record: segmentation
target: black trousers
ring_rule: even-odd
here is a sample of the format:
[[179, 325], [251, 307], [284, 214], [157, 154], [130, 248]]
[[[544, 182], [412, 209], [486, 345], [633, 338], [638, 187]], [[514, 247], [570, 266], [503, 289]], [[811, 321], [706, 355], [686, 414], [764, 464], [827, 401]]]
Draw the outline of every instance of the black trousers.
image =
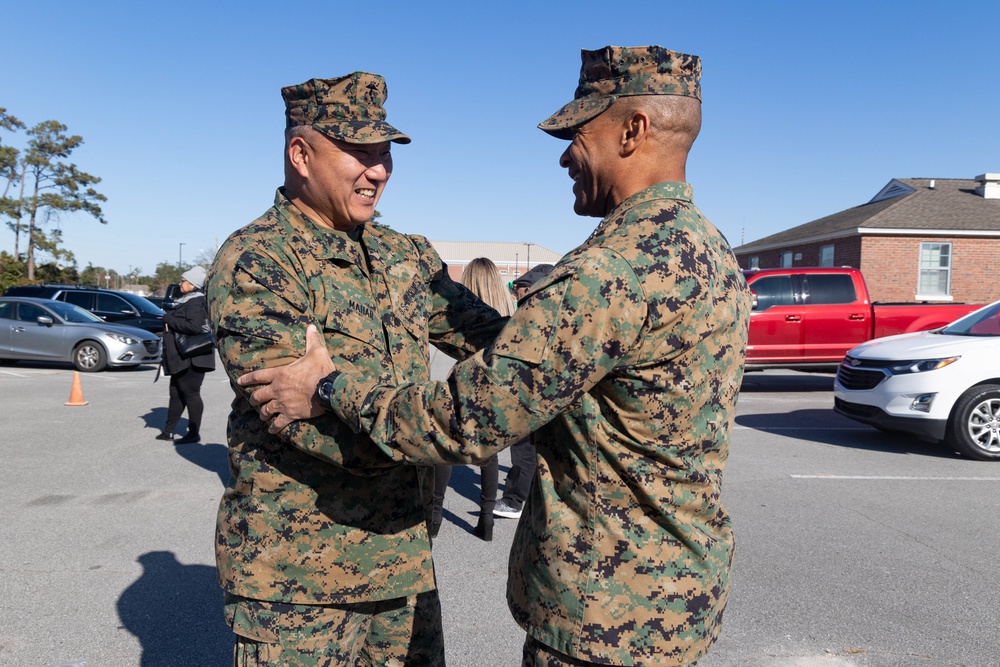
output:
[[528, 496], [532, 480], [535, 474], [536, 462], [536, 451], [530, 436], [510, 446], [511, 466], [506, 478], [502, 497], [506, 504], [517, 510], [521, 509]]
[[185, 408], [188, 412], [188, 433], [199, 434], [204, 409], [204, 405], [200, 393], [205, 374], [192, 367], [170, 376], [168, 413], [164, 431], [172, 434]]
[[[481, 464], [480, 469], [481, 486], [480, 505], [481, 513], [491, 514], [496, 503], [498, 487], [499, 473], [498, 457], [495, 455]], [[452, 466], [440, 465], [434, 467], [434, 485], [433, 506], [437, 512], [442, 506], [452, 472]]]

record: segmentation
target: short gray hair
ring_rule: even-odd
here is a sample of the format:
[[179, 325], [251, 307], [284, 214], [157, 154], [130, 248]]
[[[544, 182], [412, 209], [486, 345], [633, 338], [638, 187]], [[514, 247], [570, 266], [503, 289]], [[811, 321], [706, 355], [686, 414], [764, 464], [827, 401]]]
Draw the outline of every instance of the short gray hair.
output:
[[636, 96], [624, 96], [617, 99], [608, 111], [616, 122], [622, 121], [636, 111], [642, 110], [650, 117], [651, 125], [660, 140], [671, 140], [677, 147], [689, 150], [700, 131], [702, 118], [701, 111], [701, 102], [695, 98], [676, 95], [640, 95]]
[[286, 127], [284, 134], [285, 144], [284, 148], [286, 153], [289, 145], [292, 139], [298, 137], [306, 137], [311, 132], [315, 130], [309, 125], [296, 125], [298, 126]]

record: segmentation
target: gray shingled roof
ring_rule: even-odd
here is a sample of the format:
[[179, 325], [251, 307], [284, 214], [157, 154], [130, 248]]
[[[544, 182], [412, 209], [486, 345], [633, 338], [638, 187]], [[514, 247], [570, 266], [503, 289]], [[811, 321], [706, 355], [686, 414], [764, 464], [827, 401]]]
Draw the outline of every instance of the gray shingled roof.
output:
[[[910, 193], [857, 206], [760, 239], [734, 249], [738, 254], [770, 247], [803, 243], [828, 238], [863, 233], [867, 230], [914, 230], [967, 232], [978, 231], [993, 233], [1000, 232], [1000, 199], [987, 199], [975, 193], [978, 183], [971, 179], [923, 179], [893, 179], [915, 190]], [[932, 180], [935, 185], [933, 189], [929, 186]]]

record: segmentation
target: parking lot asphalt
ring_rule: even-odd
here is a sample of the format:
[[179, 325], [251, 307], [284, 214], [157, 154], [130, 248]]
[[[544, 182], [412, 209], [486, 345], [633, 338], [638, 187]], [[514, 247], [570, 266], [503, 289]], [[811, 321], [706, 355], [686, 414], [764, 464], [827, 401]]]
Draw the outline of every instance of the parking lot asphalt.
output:
[[[1000, 664], [996, 622], [1000, 577], [992, 566], [1000, 549], [996, 523], [1000, 466], [963, 459], [939, 446], [861, 426], [832, 413], [832, 375], [771, 371], [746, 375], [723, 492], [738, 535], [733, 584], [722, 637], [698, 667], [990, 667]], [[215, 514], [226, 477], [225, 420], [232, 393], [221, 370], [208, 375], [202, 392], [206, 405], [202, 444], [179, 446], [153, 439], [166, 417], [167, 382], [149, 368], [80, 375], [86, 406], [67, 407], [74, 372], [68, 365], [22, 364], [0, 367], [0, 404], [2, 408], [0, 514], [0, 666], [21, 667], [205, 667], [231, 664], [231, 636], [221, 617], [221, 594], [215, 580], [213, 546]], [[509, 667], [519, 664], [523, 633], [510, 619], [504, 596], [508, 551], [517, 521], [497, 520], [494, 542], [485, 543], [471, 535], [477, 513], [478, 468], [457, 468], [446, 500], [445, 521], [434, 547], [450, 667]], [[510, 458], [501, 455], [501, 478]]]

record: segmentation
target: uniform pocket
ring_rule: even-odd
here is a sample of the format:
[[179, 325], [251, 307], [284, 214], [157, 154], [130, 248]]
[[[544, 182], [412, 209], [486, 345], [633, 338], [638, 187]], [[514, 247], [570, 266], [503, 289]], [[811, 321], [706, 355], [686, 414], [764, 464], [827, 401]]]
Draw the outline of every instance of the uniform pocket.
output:
[[552, 340], [559, 325], [566, 292], [577, 272], [571, 267], [567, 267], [553, 273], [534, 287], [521, 300], [518, 309], [496, 340], [491, 349], [493, 355], [517, 360], [535, 366], [543, 362], [551, 346]]
[[234, 633], [239, 636], [257, 642], [277, 645], [280, 640], [279, 631], [280, 615], [272, 611], [263, 608], [257, 604], [241, 601], [225, 605], [226, 618]]

